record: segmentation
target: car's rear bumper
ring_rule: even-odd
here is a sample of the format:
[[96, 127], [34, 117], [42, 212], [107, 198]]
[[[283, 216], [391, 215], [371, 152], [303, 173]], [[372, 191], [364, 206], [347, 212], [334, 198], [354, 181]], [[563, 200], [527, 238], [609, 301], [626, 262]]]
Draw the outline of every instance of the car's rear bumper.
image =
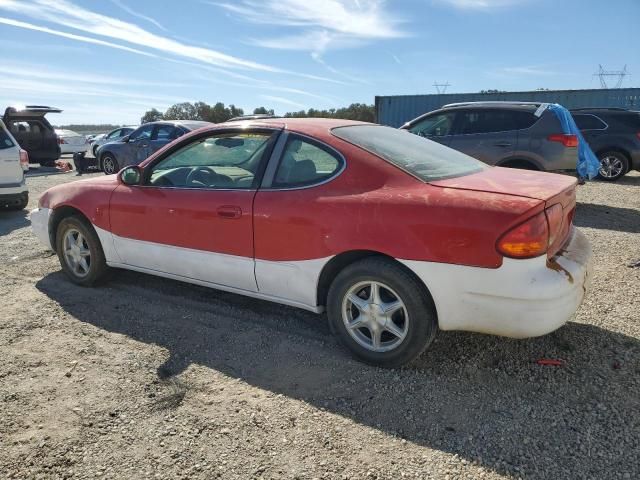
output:
[[52, 211], [51, 209], [45, 208], [37, 208], [31, 211], [30, 216], [31, 224], [33, 232], [43, 245], [50, 249], [53, 249], [50, 238], [49, 231], [49, 221]]
[[440, 328], [444, 330], [464, 330], [517, 338], [535, 337], [556, 330], [571, 318], [581, 303], [587, 289], [591, 268], [592, 251], [587, 239], [580, 231], [574, 228], [568, 241], [560, 253], [549, 260], [546, 256], [525, 260], [505, 259], [501, 268], [492, 269], [403, 260], [424, 282], [432, 294], [437, 311]]

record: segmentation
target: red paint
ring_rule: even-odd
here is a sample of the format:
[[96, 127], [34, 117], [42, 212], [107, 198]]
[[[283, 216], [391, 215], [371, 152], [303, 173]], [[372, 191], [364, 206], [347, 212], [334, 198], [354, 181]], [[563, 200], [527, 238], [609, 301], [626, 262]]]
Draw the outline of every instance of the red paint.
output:
[[[575, 204], [575, 179], [565, 176], [498, 168], [491, 168], [477, 174], [425, 184], [377, 157], [331, 135], [330, 128], [358, 122], [320, 119], [288, 119], [254, 123], [288, 128], [331, 144], [345, 156], [348, 166], [337, 178], [325, 184], [305, 189], [277, 191], [223, 191], [167, 189], [151, 187], [129, 187], [118, 183], [115, 176], [72, 183], [50, 189], [43, 197], [43, 206], [54, 208], [69, 204], [79, 209], [98, 226], [120, 236], [176, 246], [276, 261], [318, 259], [352, 250], [374, 250], [397, 258], [430, 261], [495, 268], [501, 265], [502, 258], [494, 246], [503, 233], [555, 203], [561, 204], [568, 229]], [[182, 137], [176, 141], [182, 143], [202, 133], [202, 129]], [[143, 168], [166, 151], [166, 147], [142, 163]], [[212, 132], [235, 125], [227, 124], [207, 128]]]
[[564, 366], [565, 362], [564, 360], [552, 359], [538, 359], [536, 363], [540, 365], [547, 366]]

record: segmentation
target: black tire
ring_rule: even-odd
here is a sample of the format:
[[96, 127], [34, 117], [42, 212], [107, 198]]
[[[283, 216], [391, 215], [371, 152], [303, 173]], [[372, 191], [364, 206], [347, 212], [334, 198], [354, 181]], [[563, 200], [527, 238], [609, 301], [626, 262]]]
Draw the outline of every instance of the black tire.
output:
[[[437, 331], [437, 316], [433, 301], [423, 284], [398, 263], [383, 257], [369, 257], [349, 265], [336, 276], [328, 292], [327, 309], [330, 328], [344, 346], [359, 359], [369, 364], [387, 368], [395, 368], [407, 364], [420, 356], [433, 340]], [[354, 306], [346, 297], [351, 291], [368, 282], [379, 282], [381, 291], [398, 298], [404, 305], [404, 310], [399, 311], [401, 322], [406, 333], [402, 339], [386, 332], [391, 343], [398, 341], [397, 345], [388, 351], [377, 351], [362, 345], [362, 340], [366, 341], [366, 331], [373, 339], [373, 332], [367, 327], [348, 329], [342, 314], [349, 315]], [[360, 293], [366, 295], [366, 286]]]
[[613, 150], [609, 151], [605, 151], [598, 154], [598, 159], [601, 164], [598, 174], [599, 178], [606, 181], [616, 181], [625, 175], [630, 169], [630, 162], [626, 155], [618, 151]]
[[39, 162], [40, 166], [49, 167], [54, 167], [57, 159], [44, 159], [46, 160], [42, 160]]
[[20, 202], [16, 204], [8, 206], [7, 210], [13, 211], [17, 211], [25, 209], [27, 207], [29, 198], [27, 192], [26, 192], [21, 195]]
[[[56, 236], [56, 250], [62, 268], [72, 282], [82, 286], [89, 287], [94, 285], [104, 278], [108, 271], [103, 250], [99, 239], [94, 229], [83, 217], [77, 216], [70, 216], [62, 220], [58, 226]], [[69, 232], [78, 231], [85, 240], [84, 244], [90, 253], [86, 274], [79, 274], [71, 267], [71, 262], [66, 259], [64, 251], [65, 245], [65, 238]]]
[[119, 170], [119, 165], [117, 160], [113, 154], [109, 152], [105, 152], [105, 153], [101, 155], [101, 168], [106, 175], [116, 174]]

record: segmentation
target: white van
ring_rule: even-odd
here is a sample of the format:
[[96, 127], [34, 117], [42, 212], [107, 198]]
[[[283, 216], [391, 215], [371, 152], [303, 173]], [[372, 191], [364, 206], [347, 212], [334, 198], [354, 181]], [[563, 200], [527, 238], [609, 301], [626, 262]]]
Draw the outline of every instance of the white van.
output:
[[23, 209], [28, 205], [28, 190], [25, 181], [24, 172], [29, 166], [29, 161], [27, 152], [20, 148], [19, 144], [7, 129], [0, 119], [0, 208], [6, 208], [18, 210]]

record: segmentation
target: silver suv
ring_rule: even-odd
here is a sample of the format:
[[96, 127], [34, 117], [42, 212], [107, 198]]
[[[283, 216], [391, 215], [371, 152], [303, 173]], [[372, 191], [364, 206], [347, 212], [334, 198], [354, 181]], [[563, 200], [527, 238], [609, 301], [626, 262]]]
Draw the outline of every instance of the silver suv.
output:
[[554, 112], [542, 107], [540, 103], [524, 102], [470, 102], [446, 105], [438, 110], [427, 113], [405, 124], [401, 128], [467, 154], [490, 165], [545, 171], [576, 170], [578, 157], [578, 136], [563, 133], [562, 125]]

